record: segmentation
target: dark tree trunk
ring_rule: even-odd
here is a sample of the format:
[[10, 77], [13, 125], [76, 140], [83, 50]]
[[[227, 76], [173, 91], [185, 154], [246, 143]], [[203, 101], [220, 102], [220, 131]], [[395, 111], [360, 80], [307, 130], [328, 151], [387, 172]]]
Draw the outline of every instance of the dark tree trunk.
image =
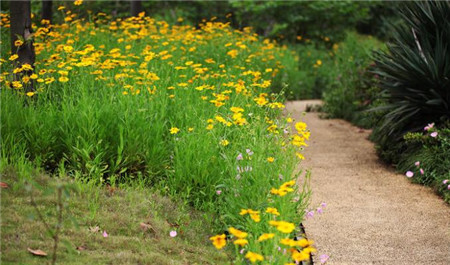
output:
[[143, 11], [142, 4], [141, 0], [131, 0], [131, 4], [130, 8], [131, 16], [136, 16]]
[[52, 19], [52, 0], [42, 0], [42, 19], [44, 20], [48, 20], [50, 23], [51, 25]]
[[[25, 64], [29, 64], [34, 69], [35, 53], [33, 43], [31, 37], [32, 33], [31, 20], [31, 5], [30, 0], [26, 1], [10, 1], [10, 21], [11, 43], [11, 54], [17, 54], [18, 58], [15, 62], [15, 68], [20, 67]], [[20, 73], [15, 76], [15, 80], [21, 80], [21, 76], [26, 75], [30, 76], [34, 70], [27, 70]], [[33, 83], [25, 84], [24, 83], [25, 91], [33, 91]], [[24, 41], [24, 43], [18, 47], [15, 46], [15, 42], [20, 39]]]

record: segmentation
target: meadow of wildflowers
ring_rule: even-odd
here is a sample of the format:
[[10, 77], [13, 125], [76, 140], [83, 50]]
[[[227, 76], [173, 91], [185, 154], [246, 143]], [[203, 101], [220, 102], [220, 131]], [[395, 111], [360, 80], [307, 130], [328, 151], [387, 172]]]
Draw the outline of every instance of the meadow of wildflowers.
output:
[[[102, 13], [79, 19], [74, 12], [61, 7], [57, 10], [65, 16], [65, 24], [49, 25], [44, 21], [34, 25], [33, 39], [37, 57], [35, 66], [25, 65], [14, 68], [15, 56], [9, 53], [9, 19], [7, 13], [1, 16], [2, 52], [1, 61], [2, 165], [18, 165], [19, 161], [32, 161], [36, 167], [51, 173], [63, 171], [76, 178], [107, 184], [124, 183], [137, 179], [161, 192], [182, 200], [201, 210], [218, 214], [212, 221], [219, 233], [210, 239], [217, 248], [236, 249], [236, 263], [265, 261], [281, 264], [308, 259], [313, 249], [310, 241], [304, 238], [294, 238], [307, 206], [309, 172], [298, 172], [298, 163], [303, 157], [301, 152], [309, 137], [306, 123], [282, 116], [283, 96], [270, 91], [281, 89], [286, 78], [285, 72], [296, 72], [285, 68], [297, 66], [292, 51], [269, 40], [263, 40], [248, 28], [241, 31], [233, 29], [226, 23], [206, 20], [196, 27], [182, 24], [182, 20], [173, 25], [141, 14], [135, 17], [114, 20]], [[305, 179], [302, 191], [298, 191], [295, 178], [301, 175]], [[13, 80], [13, 73], [21, 76], [21, 81]], [[32, 83], [35, 91], [26, 90]], [[290, 129], [295, 122], [295, 132]], [[27, 71], [34, 68], [34, 74]]]

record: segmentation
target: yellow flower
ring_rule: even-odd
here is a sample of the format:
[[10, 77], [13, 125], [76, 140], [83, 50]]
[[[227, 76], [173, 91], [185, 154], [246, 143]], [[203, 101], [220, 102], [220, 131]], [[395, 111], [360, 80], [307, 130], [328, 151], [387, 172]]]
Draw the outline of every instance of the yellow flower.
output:
[[253, 263], [255, 263], [257, 261], [263, 261], [264, 259], [265, 258], [261, 255], [250, 251], [249, 250], [245, 256], [245, 258], [246, 258], [252, 262]]
[[12, 61], [16, 60], [19, 56], [16, 54], [14, 54], [10, 56], [9, 59], [11, 61]]
[[321, 60], [317, 60], [316, 63], [318, 66], [322, 65], [322, 61]]
[[19, 39], [14, 42], [14, 46], [17, 47], [22, 46], [24, 42], [21, 40]]
[[269, 163], [273, 163], [275, 159], [274, 157], [268, 157], [267, 160]]
[[23, 87], [22, 83], [19, 81], [13, 81], [12, 84], [14, 88], [19, 89]]
[[301, 153], [297, 152], [296, 155], [299, 159], [304, 160], [305, 158]]
[[306, 123], [302, 122], [299, 122], [295, 124], [295, 127], [298, 132], [306, 130], [307, 126]]
[[280, 189], [283, 189], [294, 186], [296, 182], [294, 181], [296, 180], [290, 180], [292, 181], [288, 181], [284, 183], [280, 186]]
[[279, 216], [280, 214], [277, 209], [272, 207], [268, 207], [266, 210], [266, 213], [269, 213]]
[[238, 238], [241, 238], [242, 239], [247, 237], [248, 235], [248, 233], [242, 231], [232, 227], [231, 226], [228, 230], [231, 234]]
[[261, 236], [259, 236], [258, 240], [259, 242], [267, 240], [272, 238], [276, 235], [273, 233], [266, 233], [262, 234]]
[[240, 245], [242, 247], [248, 244], [248, 240], [246, 239], [238, 239], [234, 241], [235, 246], [236, 245]]
[[181, 130], [175, 127], [172, 127], [170, 130], [170, 134], [176, 134]]
[[210, 241], [211, 239], [213, 245], [218, 249], [222, 249], [226, 244], [226, 235], [224, 234], [220, 234], [222, 235], [218, 235], [211, 237], [210, 236]]
[[229, 145], [229, 141], [225, 139], [224, 139], [220, 141], [220, 143], [222, 146], [226, 146]]
[[74, 5], [78, 6], [82, 4], [83, 2], [83, 0], [76, 0], [75, 2], [74, 0]]
[[292, 253], [292, 259], [293, 259], [298, 262], [306, 260], [308, 260], [310, 257], [309, 253], [306, 253], [302, 251], [300, 252], [296, 250]]
[[65, 83], [63, 82], [68, 82], [69, 80], [70, 79], [65, 76], [61, 76], [58, 80], [59, 81]]
[[290, 118], [288, 118], [285, 120], [289, 123], [292, 123], [293, 121], [293, 119], [289, 117]]
[[241, 209], [240, 213], [238, 214], [243, 215], [244, 215], [249, 213], [249, 210], [245, 209]]
[[292, 223], [287, 222], [283, 221], [274, 221], [277, 223], [270, 223], [269, 221], [269, 224], [276, 227], [280, 232], [288, 234], [292, 232], [295, 228], [295, 225]]
[[232, 58], [236, 58], [238, 54], [237, 50], [233, 49], [234, 50], [229, 50], [231, 51], [227, 52], [227, 56], [228, 55]]
[[259, 213], [260, 212], [252, 212], [254, 213], [250, 213], [250, 216], [252, 220], [256, 222], [260, 222], [261, 220]]
[[214, 126], [213, 124], [209, 124], [206, 128], [207, 130], [211, 130], [215, 127]]
[[295, 245], [295, 240], [288, 238], [284, 238], [280, 240], [280, 243], [287, 246], [294, 247]]
[[194, 128], [190, 127], [188, 128], [188, 132], [193, 132], [194, 130]]
[[28, 92], [25, 94], [29, 97], [33, 97], [31, 96], [35, 95], [35, 92]]

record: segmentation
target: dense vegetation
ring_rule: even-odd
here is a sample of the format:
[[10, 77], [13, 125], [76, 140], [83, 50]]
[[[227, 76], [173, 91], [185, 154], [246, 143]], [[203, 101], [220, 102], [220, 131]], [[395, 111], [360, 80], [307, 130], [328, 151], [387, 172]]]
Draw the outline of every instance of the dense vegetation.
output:
[[[69, 10], [62, 6], [58, 8], [65, 16], [63, 24], [35, 26], [33, 39], [37, 57], [33, 73], [29, 73], [30, 64], [15, 64], [18, 55], [9, 55], [8, 41], [2, 43], [2, 145], [2, 169], [11, 164], [19, 171], [31, 165], [52, 174], [67, 175], [85, 183], [104, 184], [113, 187], [135, 181], [214, 216], [206, 221], [214, 225], [214, 229], [221, 232], [226, 229], [237, 238], [229, 242], [248, 254], [235, 256], [237, 262], [270, 256], [282, 262], [308, 259], [312, 249], [308, 240], [297, 246], [292, 239], [284, 245], [302, 247], [289, 255], [284, 255], [267, 243], [296, 235], [307, 203], [308, 189], [297, 193], [298, 162], [303, 158], [301, 151], [309, 137], [307, 125], [300, 121], [295, 122], [289, 117], [282, 117], [283, 96], [271, 92], [270, 88], [281, 91], [283, 79], [297, 67], [292, 51], [268, 39], [262, 39], [249, 29], [235, 30], [224, 22], [206, 21], [195, 27], [180, 22], [172, 24], [140, 14], [136, 17], [114, 19], [103, 13], [92, 15], [87, 19], [78, 17], [74, 11], [83, 7], [78, 5]], [[2, 14], [2, 36], [7, 39], [10, 25], [8, 14]], [[218, 249], [225, 247], [224, 234], [220, 233], [210, 239]], [[29, 44], [30, 40], [20, 39], [13, 44], [17, 47]], [[29, 174], [19, 180], [29, 182], [34, 176]], [[235, 231], [245, 231], [247, 239]], [[260, 238], [264, 233], [269, 241], [265, 242]], [[309, 173], [303, 172], [302, 178], [307, 180]], [[21, 75], [21, 81], [14, 78]]]
[[377, 54], [375, 73], [380, 76], [379, 87], [384, 90], [383, 96], [386, 103], [382, 108], [386, 113], [374, 130], [373, 137], [375, 141], [379, 146], [379, 152], [383, 159], [396, 163], [400, 163], [400, 169], [406, 170], [414, 167], [411, 160], [416, 160], [420, 166], [417, 166], [415, 181], [425, 184], [431, 185], [449, 200], [449, 187], [444, 180], [450, 179], [449, 143], [450, 107], [450, 2], [427, 2], [409, 5], [402, 13], [405, 24], [394, 28], [396, 34], [394, 40], [388, 45], [388, 51]]
[[[41, 190], [43, 183], [53, 186], [77, 186], [77, 194], [64, 202], [74, 207], [74, 216], [85, 230], [115, 217], [107, 216], [100, 200], [108, 201], [116, 189], [149, 194], [162, 203], [153, 207], [154, 212], [173, 205], [162, 198], [167, 195], [178, 204], [183, 214], [152, 216], [157, 236], [172, 230], [195, 237], [201, 226], [190, 219], [188, 212], [198, 211], [195, 216], [208, 224], [195, 240], [197, 246], [211, 243], [228, 255], [212, 255], [211, 259], [242, 264], [270, 259], [277, 264], [307, 260], [314, 249], [306, 238], [293, 240], [299, 231], [297, 225], [302, 221], [309, 197], [308, 181], [309, 173], [297, 169], [310, 134], [306, 124], [283, 115], [285, 99], [322, 98], [327, 117], [346, 119], [361, 127], [373, 129], [372, 138], [382, 159], [393, 164], [416, 182], [433, 187], [450, 202], [450, 52], [450, 6], [449, 2], [397, 3], [338, 1], [231, 1], [209, 2], [201, 1], [143, 2], [142, 12], [130, 18], [130, 3], [126, 1], [79, 1], [54, 1], [52, 23], [40, 19], [41, 1], [32, 1], [34, 35], [29, 38], [20, 37], [10, 46], [10, 28], [9, 3], [2, 3], [1, 24], [1, 171], [12, 184], [13, 192], [4, 197], [9, 203], [15, 195], [41, 196], [43, 207], [50, 216], [56, 216], [47, 195], [60, 189]], [[36, 53], [36, 63], [32, 65], [19, 62], [17, 50], [33, 42]], [[110, 237], [119, 242], [136, 236], [129, 222], [130, 232], [119, 226], [110, 226]], [[168, 263], [183, 256], [178, 252], [165, 260], [151, 248], [143, 248]], [[10, 261], [20, 256], [18, 244], [9, 244]], [[119, 198], [125, 207], [133, 207], [138, 197]], [[147, 255], [137, 260], [130, 257], [123, 262], [145, 262], [153, 257]], [[66, 235], [74, 231], [67, 227], [62, 231], [64, 240], [80, 240]], [[42, 240], [46, 236], [34, 234], [31, 227], [23, 227], [27, 234]], [[277, 242], [290, 251], [287, 256], [270, 242]], [[14, 237], [15, 225], [5, 229], [8, 238]], [[29, 213], [33, 210], [21, 200], [18, 207]], [[161, 224], [163, 218], [176, 220], [174, 225]], [[135, 222], [145, 217], [136, 212], [131, 216]], [[70, 244], [62, 260], [71, 259]], [[53, 180], [45, 179], [42, 174], [51, 175]], [[139, 204], [136, 211], [147, 210]], [[170, 239], [166, 244], [188, 235]], [[397, 8], [404, 11], [398, 16]]]

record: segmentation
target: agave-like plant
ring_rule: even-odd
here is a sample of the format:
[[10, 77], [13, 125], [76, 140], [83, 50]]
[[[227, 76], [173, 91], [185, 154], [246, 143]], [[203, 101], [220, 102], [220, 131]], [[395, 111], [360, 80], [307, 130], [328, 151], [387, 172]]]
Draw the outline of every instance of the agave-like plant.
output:
[[380, 78], [380, 86], [383, 91], [382, 96], [386, 99], [387, 105], [382, 108], [386, 113], [380, 122], [380, 126], [375, 129], [373, 134], [375, 141], [382, 145], [387, 146], [391, 143], [398, 142], [406, 132], [420, 131], [428, 123], [434, 122], [438, 125], [450, 120], [450, 2], [446, 1], [424, 1], [406, 3], [401, 13], [405, 23], [392, 27], [395, 34], [394, 40], [387, 45], [388, 49], [375, 54], [376, 67], [374, 71]]

